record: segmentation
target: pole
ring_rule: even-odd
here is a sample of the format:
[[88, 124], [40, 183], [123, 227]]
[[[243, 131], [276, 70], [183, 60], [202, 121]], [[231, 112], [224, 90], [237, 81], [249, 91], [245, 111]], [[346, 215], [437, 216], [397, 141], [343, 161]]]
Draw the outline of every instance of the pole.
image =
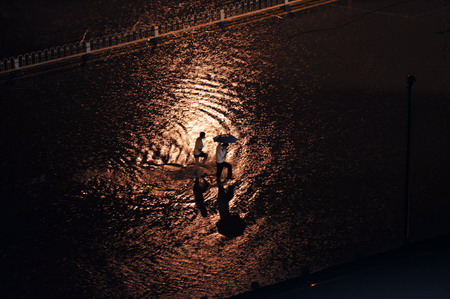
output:
[[[443, 44], [443, 57], [445, 64], [446, 62], [446, 47], [447, 45], [446, 40], [447, 26], [446, 13], [444, 13], [446, 5], [445, 0], [441, 0], [442, 6], [442, 26]], [[439, 33], [441, 33], [440, 31]]]
[[291, 10], [291, 8], [289, 4], [289, 0], [285, 0], [284, 3], [284, 10], [287, 12]]
[[223, 30], [226, 26], [225, 19], [225, 12], [222, 8], [222, 10], [220, 10], [220, 20], [219, 25]]
[[225, 19], [225, 13], [223, 9], [221, 10], [220, 11], [220, 22], [223, 23], [224, 23]]
[[410, 160], [411, 152], [410, 148], [411, 144], [411, 122], [412, 100], [412, 88], [416, 81], [416, 77], [410, 74], [407, 78], [408, 89], [407, 122], [407, 142], [406, 165], [406, 181], [405, 204], [405, 244], [409, 243], [410, 233], [410, 174], [410, 166], [411, 158]]

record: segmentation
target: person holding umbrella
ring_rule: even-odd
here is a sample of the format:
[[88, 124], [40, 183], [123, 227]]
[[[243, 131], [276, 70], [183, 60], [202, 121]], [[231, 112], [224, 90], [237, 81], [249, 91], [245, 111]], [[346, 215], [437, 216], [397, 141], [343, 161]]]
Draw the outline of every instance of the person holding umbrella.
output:
[[238, 140], [238, 139], [231, 135], [218, 135], [220, 136], [216, 136], [213, 140], [216, 142], [221, 142], [217, 145], [216, 150], [216, 154], [217, 176], [217, 181], [220, 182], [222, 171], [225, 166], [228, 170], [227, 179], [232, 179], [232, 167], [230, 163], [225, 162], [227, 151], [228, 145], [230, 142], [234, 142]]
[[224, 167], [228, 168], [228, 172], [227, 179], [231, 179], [232, 177], [232, 167], [230, 163], [225, 162], [227, 151], [228, 143], [220, 143], [216, 148], [216, 155], [217, 175], [217, 181], [220, 182], [221, 175]]

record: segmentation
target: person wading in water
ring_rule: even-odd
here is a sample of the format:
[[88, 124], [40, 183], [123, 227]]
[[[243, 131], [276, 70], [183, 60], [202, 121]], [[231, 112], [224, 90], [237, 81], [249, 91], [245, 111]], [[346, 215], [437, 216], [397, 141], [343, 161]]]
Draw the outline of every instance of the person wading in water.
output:
[[202, 151], [203, 147], [203, 140], [205, 137], [205, 132], [201, 132], [198, 138], [196, 139], [195, 144], [194, 152], [195, 162], [198, 167], [199, 163], [199, 160], [201, 156], [203, 159], [203, 164], [205, 163], [208, 157], [208, 154], [207, 154]]

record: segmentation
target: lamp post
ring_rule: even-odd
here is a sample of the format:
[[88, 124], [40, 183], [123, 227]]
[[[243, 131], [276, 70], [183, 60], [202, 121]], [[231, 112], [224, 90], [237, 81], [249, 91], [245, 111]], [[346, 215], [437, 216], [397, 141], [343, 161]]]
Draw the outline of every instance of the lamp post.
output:
[[411, 144], [411, 121], [412, 99], [412, 88], [416, 81], [416, 77], [413, 75], [409, 75], [407, 78], [408, 89], [407, 122], [407, 142], [406, 165], [406, 181], [405, 204], [405, 244], [409, 243], [410, 227], [410, 220], [409, 222], [410, 214], [410, 166], [411, 158], [410, 160], [411, 152], [410, 148]]

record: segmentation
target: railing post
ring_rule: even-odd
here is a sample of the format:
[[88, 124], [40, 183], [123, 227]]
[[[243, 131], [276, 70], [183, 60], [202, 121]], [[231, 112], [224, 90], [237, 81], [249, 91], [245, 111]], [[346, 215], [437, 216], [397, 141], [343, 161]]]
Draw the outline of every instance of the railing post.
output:
[[291, 9], [289, 5], [289, 0], [285, 0], [284, 3], [284, 10], [286, 11], [290, 11]]
[[81, 57], [84, 62], [85, 63], [90, 60], [93, 59], [93, 54], [91, 52], [91, 46], [90, 42], [86, 42], [86, 50], [85, 55], [84, 53]]
[[159, 43], [160, 39], [159, 34], [159, 30], [158, 26], [154, 26], [154, 37], [149, 40], [156, 46]]
[[19, 69], [20, 67], [19, 63], [19, 59], [18, 58], [14, 58], [14, 69]]
[[220, 22], [223, 23], [224, 23], [225, 19], [225, 13], [223, 9], [221, 10], [220, 11]]
[[225, 23], [225, 12], [222, 8], [220, 11], [220, 20], [219, 25], [221, 28], [225, 28], [226, 24]]

